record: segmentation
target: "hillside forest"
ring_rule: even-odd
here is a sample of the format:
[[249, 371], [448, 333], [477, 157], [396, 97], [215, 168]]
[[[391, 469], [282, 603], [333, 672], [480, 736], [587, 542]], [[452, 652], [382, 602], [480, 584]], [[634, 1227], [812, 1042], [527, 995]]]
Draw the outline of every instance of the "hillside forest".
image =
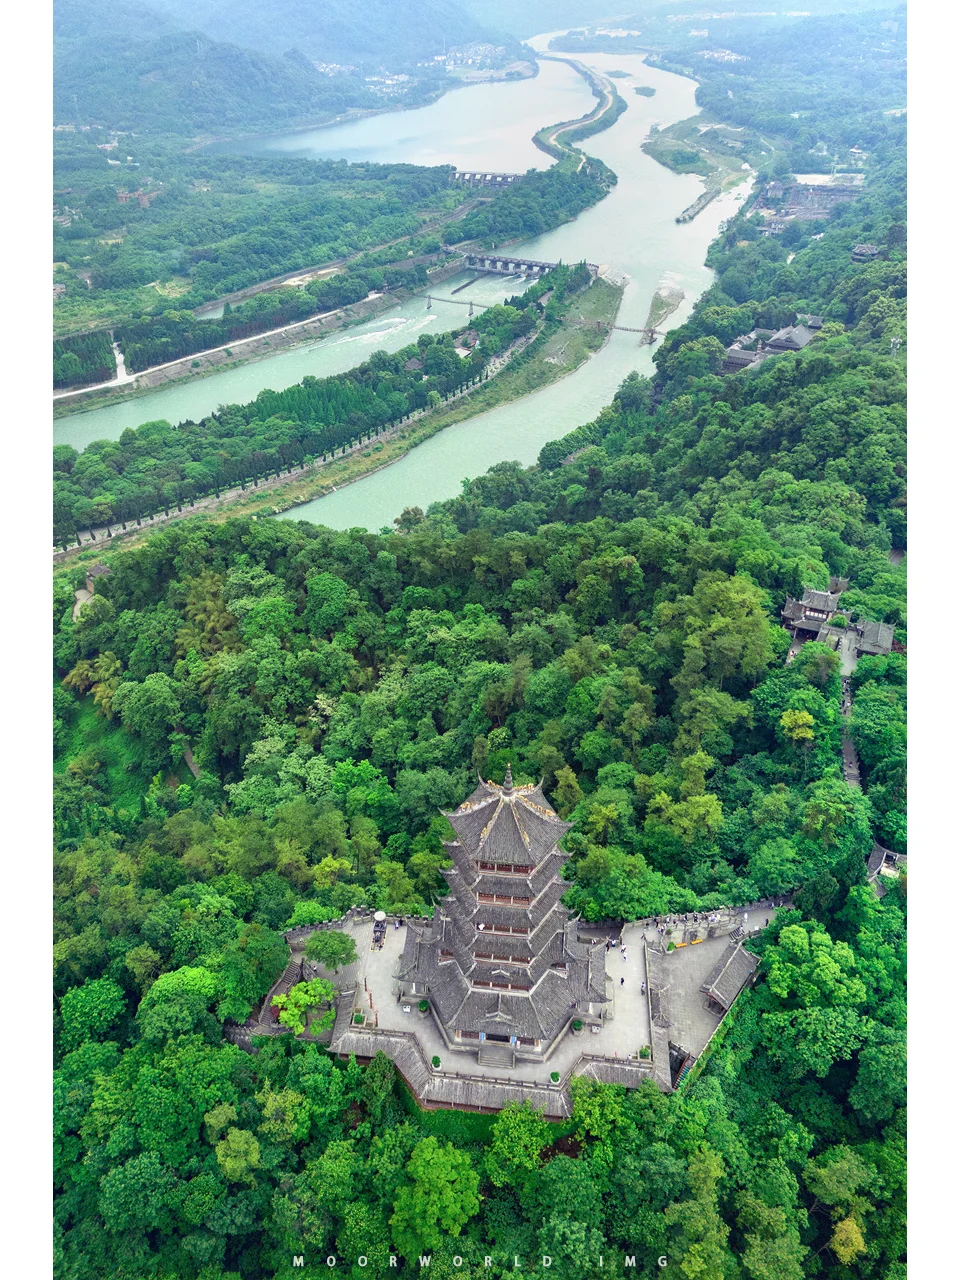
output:
[[[427, 511], [410, 507], [379, 533], [253, 518], [188, 518], [105, 555], [92, 598], [73, 614], [90, 560], [69, 562], [54, 573], [56, 1261], [62, 1280], [254, 1280], [328, 1275], [327, 1256], [355, 1280], [398, 1255], [397, 1274], [472, 1277], [540, 1276], [543, 1253], [560, 1280], [623, 1276], [623, 1255], [668, 1280], [905, 1280], [906, 877], [879, 899], [865, 874], [873, 841], [905, 853], [906, 568], [889, 554], [905, 548], [905, 348], [905, 249], [904, 130], [878, 108], [865, 193], [788, 246], [739, 213], [709, 250], [716, 281], [656, 351], [652, 378], [630, 376], [594, 421], [545, 446], [535, 467], [502, 462]], [[388, 1059], [342, 1063], [295, 1036], [274, 1037], [247, 1055], [222, 1035], [256, 1008], [288, 961], [283, 929], [337, 918], [351, 905], [427, 914], [444, 889], [446, 818], [482, 776], [501, 780], [509, 762], [515, 781], [538, 781], [570, 827], [567, 905], [588, 920], [635, 919], [794, 894], [751, 945], [761, 957], [758, 985], [738, 1000], [699, 1075], [674, 1095], [574, 1080], [570, 1120], [554, 1126], [526, 1107], [488, 1115], [419, 1111]], [[362, 422], [398, 369], [379, 354], [356, 372], [228, 407], [205, 424], [150, 424], [110, 445], [55, 456], [57, 492], [110, 503], [152, 467], [198, 468], [215, 436], [221, 453], [258, 439], [266, 464], [281, 456], [281, 438], [349, 389]], [[895, 627], [896, 652], [858, 663], [851, 725], [864, 783], [851, 787], [841, 775], [841, 683], [836, 653], [811, 641], [788, 663], [783, 601], [836, 575], [851, 580], [844, 606]], [[825, 318], [809, 346], [730, 377], [719, 374], [725, 344], [754, 325], [790, 324], [798, 311]], [[500, 342], [528, 309], [512, 305], [491, 324]], [[874, 263], [853, 263], [851, 245], [869, 241], [882, 248]]]

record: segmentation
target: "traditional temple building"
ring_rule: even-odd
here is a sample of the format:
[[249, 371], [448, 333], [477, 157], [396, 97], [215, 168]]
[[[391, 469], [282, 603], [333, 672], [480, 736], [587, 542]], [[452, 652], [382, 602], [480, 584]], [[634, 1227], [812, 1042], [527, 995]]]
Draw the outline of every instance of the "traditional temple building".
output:
[[458, 838], [445, 845], [455, 866], [445, 872], [451, 895], [438, 903], [433, 921], [409, 926], [397, 974], [401, 996], [417, 1002], [425, 999], [448, 1048], [473, 1053], [482, 1062], [546, 1059], [575, 1018], [585, 1024], [599, 1023], [608, 995], [603, 942], [578, 942], [576, 924], [559, 900], [570, 885], [559, 875], [567, 859], [557, 843], [571, 825], [560, 820], [543, 795], [540, 785], [514, 786], [509, 766], [502, 786], [483, 780], [470, 797], [447, 817]]

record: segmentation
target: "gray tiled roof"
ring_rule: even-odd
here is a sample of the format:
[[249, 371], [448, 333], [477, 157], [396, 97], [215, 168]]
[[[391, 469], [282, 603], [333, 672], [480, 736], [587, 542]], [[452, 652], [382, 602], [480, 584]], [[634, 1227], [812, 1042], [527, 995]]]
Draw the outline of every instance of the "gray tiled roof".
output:
[[700, 989], [726, 1009], [731, 1007], [736, 997], [755, 971], [759, 963], [759, 958], [746, 951], [740, 942], [733, 942], [727, 947], [714, 967], [706, 977]]
[[827, 611], [836, 611], [840, 595], [808, 588], [804, 591], [801, 603], [808, 608]]
[[502, 788], [487, 782], [476, 789], [469, 800], [452, 813], [446, 814], [467, 854], [475, 858], [481, 853], [489, 859], [519, 863], [542, 860], [571, 825], [562, 822], [544, 800], [539, 787]]
[[800, 602], [788, 596], [782, 611], [782, 616], [788, 620], [797, 620], [803, 616], [803, 607]]
[[868, 857], [867, 864], [867, 869], [868, 877], [876, 876], [884, 863], [887, 850], [875, 842]]
[[804, 325], [785, 326], [776, 332], [767, 340], [767, 346], [783, 350], [800, 350], [810, 342], [813, 336], [812, 332]]
[[857, 646], [860, 651], [876, 654], [888, 654], [892, 648], [895, 630], [893, 625], [871, 621], [863, 621], [862, 626], [862, 636]]
[[[513, 787], [509, 775], [503, 787], [483, 781], [468, 802], [447, 815], [459, 838], [446, 846], [455, 865], [445, 872], [451, 893], [438, 904], [436, 917], [429, 925], [410, 925], [397, 972], [398, 981], [430, 997], [439, 1018], [447, 1030], [484, 1031], [493, 1023], [503, 1024], [507, 1033], [551, 1041], [561, 1031], [576, 1005], [607, 1000], [604, 949], [601, 943], [581, 943], [576, 936], [576, 926], [559, 900], [570, 885], [559, 874], [567, 859], [556, 842], [568, 828], [547, 804], [539, 787]], [[479, 860], [537, 866], [533, 873], [519, 876], [477, 870]], [[531, 898], [527, 907], [478, 901], [479, 893]], [[526, 935], [494, 933], [492, 927], [527, 927]], [[514, 991], [479, 985], [487, 982], [528, 988]]]

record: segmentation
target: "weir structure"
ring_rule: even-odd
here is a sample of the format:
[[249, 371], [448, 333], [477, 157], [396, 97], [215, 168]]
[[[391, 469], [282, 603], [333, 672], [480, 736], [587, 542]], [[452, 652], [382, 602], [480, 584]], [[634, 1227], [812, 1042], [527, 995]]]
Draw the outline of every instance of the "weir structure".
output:
[[[470, 252], [464, 255], [463, 267], [482, 271], [510, 275], [520, 274], [538, 277], [557, 267], [559, 263], [526, 259], [518, 256], [492, 252]], [[598, 274], [599, 268], [596, 264], [586, 263], [587, 267], [593, 278]]]
[[501, 188], [507, 186], [520, 179], [525, 175], [512, 173], [498, 173], [478, 171], [455, 171], [451, 177], [451, 183], [455, 185], [473, 187]]

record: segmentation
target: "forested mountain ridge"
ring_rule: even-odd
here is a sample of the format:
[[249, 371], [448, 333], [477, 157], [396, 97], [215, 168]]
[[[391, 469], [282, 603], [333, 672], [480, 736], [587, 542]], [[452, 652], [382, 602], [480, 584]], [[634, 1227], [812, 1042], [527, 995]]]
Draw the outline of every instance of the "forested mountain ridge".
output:
[[187, 31], [171, 31], [149, 37], [113, 33], [109, 28], [92, 36], [55, 41], [54, 113], [58, 123], [81, 122], [118, 130], [197, 135], [267, 127], [278, 128], [334, 115], [352, 107], [375, 107], [379, 100], [354, 76], [323, 77], [302, 54], [292, 53], [276, 57]]
[[459, 43], [497, 40], [484, 20], [472, 17], [453, 0], [364, 0], [360, 5], [342, 0], [271, 0], [267, 5], [258, 0], [156, 0], [155, 7], [183, 26], [196, 27], [218, 39], [227, 31], [237, 43], [277, 55], [295, 47], [314, 60], [344, 63], [364, 60], [396, 67], [430, 58]]
[[213, 0], [205, 5], [164, 0], [146, 9], [121, 0], [58, 0], [54, 13], [54, 107], [56, 122], [101, 125], [115, 130], [192, 135], [271, 129], [329, 118], [348, 109], [384, 106], [386, 101], [364, 80], [382, 64], [414, 73], [407, 95], [429, 94], [445, 78], [444, 68], [424, 65], [437, 55], [462, 42], [491, 42], [516, 56], [521, 46], [511, 37], [496, 36], [445, 0], [375, 0], [358, 7], [335, 0], [310, 5], [301, 0], [273, 0], [269, 5], [241, 0]]

